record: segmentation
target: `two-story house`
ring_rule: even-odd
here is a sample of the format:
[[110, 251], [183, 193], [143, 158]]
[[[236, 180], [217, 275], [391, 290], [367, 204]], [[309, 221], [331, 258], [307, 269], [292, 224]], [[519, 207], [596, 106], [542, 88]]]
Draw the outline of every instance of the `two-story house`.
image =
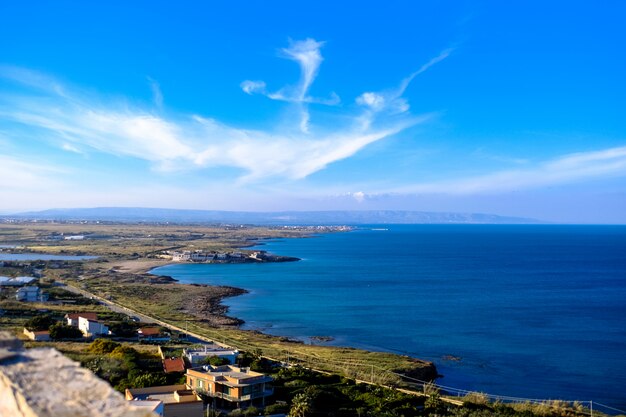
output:
[[265, 398], [273, 394], [272, 378], [261, 373], [252, 371], [247, 368], [241, 368], [231, 365], [207, 366], [187, 370], [186, 379], [187, 386], [196, 391], [202, 391], [217, 401], [216, 406], [220, 408], [245, 408], [253, 405], [261, 407], [265, 405]]

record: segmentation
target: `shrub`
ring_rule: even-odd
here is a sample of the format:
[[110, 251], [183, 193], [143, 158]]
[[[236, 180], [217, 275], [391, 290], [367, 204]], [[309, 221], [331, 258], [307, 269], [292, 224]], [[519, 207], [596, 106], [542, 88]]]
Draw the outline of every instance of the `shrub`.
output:
[[285, 414], [289, 412], [289, 406], [286, 404], [273, 404], [266, 407], [265, 406], [264, 413], [266, 415], [281, 414]]
[[82, 338], [83, 334], [78, 328], [74, 327], [61, 323], [57, 323], [49, 327], [50, 333], [50, 337], [55, 340], [62, 339], [73, 339]]
[[94, 341], [89, 345], [88, 350], [93, 353], [100, 354], [108, 354], [115, 350], [116, 348], [121, 346], [121, 344], [107, 339], [103, 339], [99, 338]]
[[44, 314], [46, 315], [38, 315], [30, 319], [25, 323], [24, 327], [31, 331], [39, 331], [48, 330], [54, 323], [55, 325], [55, 321], [50, 315]]
[[215, 356], [209, 356], [203, 360], [203, 364], [206, 364], [214, 366], [218, 366], [230, 364], [230, 362], [228, 359]]
[[166, 376], [162, 373], [144, 373], [139, 375], [138, 375], [132, 379], [131, 384], [133, 387], [140, 388], [156, 386], [164, 386], [167, 382]]
[[[110, 357], [115, 358], [122, 360], [126, 362], [135, 362], [139, 357], [139, 353], [133, 348], [129, 346], [117, 345], [109, 354]], [[111, 342], [114, 343], [116, 342]]]

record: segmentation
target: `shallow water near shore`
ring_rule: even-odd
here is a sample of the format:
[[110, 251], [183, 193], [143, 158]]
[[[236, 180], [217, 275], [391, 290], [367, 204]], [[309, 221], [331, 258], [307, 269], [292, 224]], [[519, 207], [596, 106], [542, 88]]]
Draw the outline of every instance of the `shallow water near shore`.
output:
[[256, 264], [180, 264], [157, 268], [155, 273], [169, 275], [183, 282], [236, 286], [250, 290], [249, 294], [226, 300], [231, 315], [247, 321], [243, 327], [310, 341], [310, 336], [331, 336], [335, 338], [330, 344], [396, 352], [434, 361], [443, 377], [437, 381], [443, 385], [501, 395], [541, 399], [591, 400], [622, 409], [626, 406], [626, 226], [482, 225], [386, 225], [365, 228], [346, 233], [331, 233], [309, 238], [272, 241], [258, 247], [277, 254], [302, 258], [300, 262]]

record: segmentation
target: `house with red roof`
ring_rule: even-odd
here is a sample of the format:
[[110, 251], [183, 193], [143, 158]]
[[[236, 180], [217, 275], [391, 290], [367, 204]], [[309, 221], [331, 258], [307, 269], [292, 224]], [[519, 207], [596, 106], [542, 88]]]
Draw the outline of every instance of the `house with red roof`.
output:
[[185, 372], [185, 364], [183, 358], [165, 358], [167, 359], [163, 359], [163, 365], [164, 371], [165, 373], [178, 372]]
[[87, 320], [95, 321], [99, 320], [98, 319], [97, 313], [91, 312], [82, 312], [78, 313], [69, 313], [64, 316], [67, 321], [67, 325], [75, 327], [79, 327], [79, 318], [82, 317]]

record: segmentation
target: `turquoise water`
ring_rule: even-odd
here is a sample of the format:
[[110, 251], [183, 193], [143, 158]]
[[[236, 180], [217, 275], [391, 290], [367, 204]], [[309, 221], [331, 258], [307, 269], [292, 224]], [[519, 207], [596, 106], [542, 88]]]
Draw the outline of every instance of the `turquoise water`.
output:
[[[182, 281], [236, 286], [248, 289], [249, 294], [227, 300], [231, 314], [246, 321], [245, 327], [305, 340], [311, 336], [334, 336], [333, 344], [399, 352], [434, 361], [443, 377], [437, 383], [454, 387], [516, 397], [591, 400], [622, 409], [626, 406], [626, 226], [579, 226], [403, 225], [382, 227], [388, 230], [361, 229], [348, 233], [327, 234], [310, 238], [272, 241], [261, 247], [274, 253], [303, 258], [300, 262], [264, 264], [232, 264], [228, 265], [182, 264], [158, 268], [157, 273], [170, 275]], [[460, 361], [445, 360], [446, 355], [460, 357]]]

